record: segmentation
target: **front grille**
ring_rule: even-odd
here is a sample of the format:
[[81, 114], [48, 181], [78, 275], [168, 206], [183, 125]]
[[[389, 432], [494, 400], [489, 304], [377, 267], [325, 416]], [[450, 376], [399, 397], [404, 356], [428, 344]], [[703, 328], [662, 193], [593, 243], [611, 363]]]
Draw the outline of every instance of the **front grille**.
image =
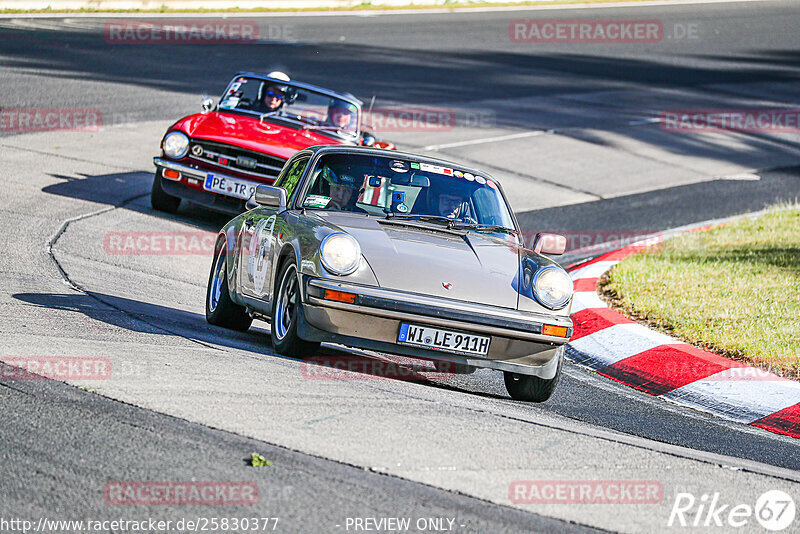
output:
[[269, 155], [225, 144], [199, 140], [191, 140], [189, 156], [193, 159], [218, 166], [222, 168], [230, 169], [253, 176], [274, 180], [278, 175], [285, 162], [283, 158]]

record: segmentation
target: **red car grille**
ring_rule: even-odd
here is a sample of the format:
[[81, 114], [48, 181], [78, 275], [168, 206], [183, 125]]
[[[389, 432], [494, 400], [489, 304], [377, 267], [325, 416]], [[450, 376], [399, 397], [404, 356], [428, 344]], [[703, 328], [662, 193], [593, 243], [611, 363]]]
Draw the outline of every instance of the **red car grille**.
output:
[[189, 156], [193, 159], [254, 176], [274, 180], [278, 175], [286, 160], [281, 158], [225, 144], [199, 140], [191, 140]]

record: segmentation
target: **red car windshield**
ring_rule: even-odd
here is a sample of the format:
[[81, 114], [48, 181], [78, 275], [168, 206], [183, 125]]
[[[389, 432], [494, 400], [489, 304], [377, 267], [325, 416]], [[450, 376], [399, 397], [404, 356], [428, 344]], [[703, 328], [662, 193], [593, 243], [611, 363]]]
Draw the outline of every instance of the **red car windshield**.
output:
[[221, 98], [219, 105], [220, 110], [233, 110], [251, 112], [267, 118], [272, 117], [297, 122], [299, 127], [328, 133], [347, 138], [355, 138], [359, 135], [360, 117], [360, 108], [356, 103], [333, 95], [294, 86], [290, 83], [252, 77], [240, 76], [232, 81]]

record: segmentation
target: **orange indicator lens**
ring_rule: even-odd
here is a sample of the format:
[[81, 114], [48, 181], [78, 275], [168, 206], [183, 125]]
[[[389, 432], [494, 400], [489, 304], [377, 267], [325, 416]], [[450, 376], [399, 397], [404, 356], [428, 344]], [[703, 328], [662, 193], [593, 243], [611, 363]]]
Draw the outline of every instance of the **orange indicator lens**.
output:
[[545, 324], [542, 328], [542, 334], [547, 335], [559, 337], [566, 337], [567, 335], [568, 328], [564, 326], [558, 326]]
[[355, 294], [332, 290], [326, 289], [324, 293], [324, 299], [331, 300], [348, 303], [354, 303], [356, 296]]

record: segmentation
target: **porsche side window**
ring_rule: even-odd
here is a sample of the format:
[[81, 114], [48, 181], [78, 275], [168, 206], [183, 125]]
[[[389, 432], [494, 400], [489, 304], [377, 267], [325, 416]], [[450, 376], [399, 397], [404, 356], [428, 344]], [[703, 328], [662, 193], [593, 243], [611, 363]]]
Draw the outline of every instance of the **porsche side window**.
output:
[[477, 213], [476, 220], [482, 224], [488, 224], [506, 227], [507, 228], [514, 228], [513, 221], [508, 211], [505, 207], [502, 197], [497, 191], [487, 187], [478, 189], [473, 194], [472, 201], [474, 202]]
[[287, 192], [287, 200], [291, 206], [293, 194], [296, 189], [304, 169], [310, 158], [308, 157], [298, 158], [295, 162], [294, 161], [291, 165], [275, 184], [276, 186], [284, 188]]

